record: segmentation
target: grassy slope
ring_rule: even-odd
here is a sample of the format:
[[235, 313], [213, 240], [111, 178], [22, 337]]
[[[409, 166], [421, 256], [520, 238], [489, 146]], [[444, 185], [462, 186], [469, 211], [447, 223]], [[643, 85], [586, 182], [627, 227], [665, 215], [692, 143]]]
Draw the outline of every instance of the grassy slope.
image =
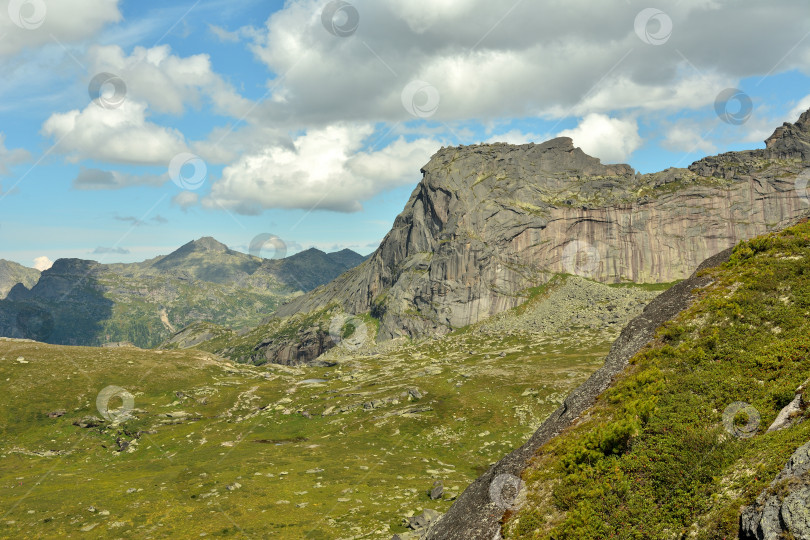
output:
[[[489, 334], [469, 330], [422, 343], [392, 342], [369, 354], [337, 354], [338, 367], [298, 369], [227, 364], [201, 351], [107, 350], [0, 341], [0, 537], [107, 537], [138, 538], [200, 535], [287, 538], [388, 538], [401, 528], [401, 516], [429, 507], [444, 511], [450, 500], [430, 501], [426, 493], [436, 478], [457, 494], [487, 466], [526, 438], [569, 392], [599, 366], [619, 326], [604, 331], [579, 330], [567, 335]], [[79, 428], [73, 421], [96, 412], [95, 397], [107, 385], [123, 386], [135, 396], [135, 418], [118, 427]], [[129, 442], [142, 430], [133, 451], [117, 452], [116, 437]], [[165, 415], [181, 410], [189, 416], [175, 421]], [[49, 419], [47, 412], [65, 410], [63, 417]], [[322, 384], [300, 384], [306, 379], [327, 379]], [[408, 398], [409, 389], [418, 389], [421, 399]], [[362, 404], [382, 399], [372, 410]]]
[[[736, 538], [740, 505], [748, 504], [767, 485], [798, 446], [810, 439], [810, 421], [769, 435], [764, 432], [782, 407], [792, 399], [795, 389], [810, 376], [810, 338], [808, 332], [810, 309], [810, 224], [802, 224], [778, 234], [758, 238], [738, 246], [729, 264], [711, 271], [715, 282], [700, 293], [700, 300], [660, 332], [658, 341], [637, 355], [624, 375], [605, 393], [585, 418], [541, 449], [524, 478], [528, 486], [528, 504], [508, 522], [506, 538], [677, 538], [690, 532], [698, 538]], [[757, 435], [742, 440], [725, 432], [720, 418], [727, 406], [736, 401], [751, 403], [762, 416]]]

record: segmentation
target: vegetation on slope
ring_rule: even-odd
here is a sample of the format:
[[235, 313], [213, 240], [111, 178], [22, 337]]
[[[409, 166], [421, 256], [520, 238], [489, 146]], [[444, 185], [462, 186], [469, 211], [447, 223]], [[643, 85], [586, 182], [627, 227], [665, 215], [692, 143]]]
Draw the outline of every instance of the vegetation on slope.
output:
[[[783, 430], [765, 433], [779, 412], [793, 398], [796, 388], [810, 376], [810, 224], [804, 223], [776, 234], [756, 238], [738, 246], [727, 264], [709, 271], [715, 282], [701, 291], [697, 302], [660, 331], [659, 339], [636, 356], [628, 369], [603, 396], [584, 419], [542, 448], [525, 474], [529, 502], [506, 522], [506, 538], [680, 538], [684, 533], [700, 538], [729, 538], [737, 535], [740, 506], [750, 504], [778, 472], [795, 449], [810, 438], [810, 421]], [[759, 415], [737, 412], [729, 406], [740, 401], [752, 405]], [[757, 427], [749, 438], [744, 429]]]

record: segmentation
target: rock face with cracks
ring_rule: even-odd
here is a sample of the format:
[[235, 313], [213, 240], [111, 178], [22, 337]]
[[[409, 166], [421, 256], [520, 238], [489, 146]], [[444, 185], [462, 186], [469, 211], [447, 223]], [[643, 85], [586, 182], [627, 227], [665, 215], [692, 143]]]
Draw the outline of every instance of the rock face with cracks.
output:
[[[670, 282], [688, 277], [701, 261], [743, 240], [783, 227], [807, 213], [810, 205], [801, 181], [810, 164], [810, 110], [795, 123], [782, 126], [767, 140], [765, 149], [727, 153], [697, 161], [687, 168], [640, 175], [627, 165], [605, 165], [574, 146], [571, 138], [557, 138], [541, 144], [520, 145], [492, 144], [443, 148], [422, 168], [423, 178], [379, 248], [367, 261], [333, 281], [280, 307], [276, 315], [283, 318], [335, 305], [352, 314], [368, 313], [380, 320], [378, 339], [443, 334], [522, 304], [526, 289], [546, 283], [555, 273], [575, 274], [604, 282]], [[274, 363], [293, 356], [303, 362], [311, 359], [294, 350], [295, 336], [261, 347], [256, 353]]]
[[771, 484], [757, 499], [755, 503], [742, 509], [740, 520], [740, 538], [746, 540], [776, 540], [781, 538], [810, 539], [810, 441], [796, 450], [780, 473]]

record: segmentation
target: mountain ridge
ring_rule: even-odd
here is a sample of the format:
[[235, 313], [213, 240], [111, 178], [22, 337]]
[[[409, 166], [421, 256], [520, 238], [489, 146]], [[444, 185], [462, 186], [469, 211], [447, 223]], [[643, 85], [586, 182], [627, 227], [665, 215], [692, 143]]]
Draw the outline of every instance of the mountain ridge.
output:
[[318, 265], [310, 269], [303, 280], [296, 269], [305, 265], [311, 254], [306, 252], [281, 259], [262, 259], [233, 250], [211, 237], [204, 237], [187, 243], [167, 255], [136, 263], [102, 264], [96, 261], [72, 258], [59, 259], [29, 288], [21, 284], [13, 285], [5, 300], [0, 300], [0, 334], [9, 337], [24, 337], [63, 344], [98, 345], [110, 342], [130, 342], [142, 347], [155, 347], [175, 332], [175, 327], [206, 321], [239, 329], [258, 324], [279, 305], [293, 296], [326, 282], [348, 269], [352, 261], [362, 260], [362, 256], [351, 251], [323, 254]]
[[684, 168], [670, 168], [657, 173], [638, 174], [628, 165], [604, 164], [575, 147], [571, 139], [563, 137], [537, 144], [511, 145], [502, 143], [441, 148], [421, 170], [423, 177], [380, 246], [366, 261], [329, 283], [291, 300], [274, 314], [278, 322], [268, 326], [264, 336], [257, 330], [254, 350], [246, 356], [241, 345], [235, 358], [257, 362], [307, 362], [335, 344], [326, 331], [327, 321], [312, 326], [306, 314], [322, 313], [333, 318], [338, 310], [352, 315], [368, 314], [379, 321], [379, 339], [445, 334], [525, 302], [525, 291], [543, 284], [557, 273], [571, 273], [608, 283], [644, 283], [671, 282], [688, 277], [703, 260], [743, 240], [784, 227], [808, 213], [807, 195], [795, 189], [800, 176], [810, 165], [810, 110], [794, 124], [784, 124], [766, 141], [766, 148], [708, 156]]

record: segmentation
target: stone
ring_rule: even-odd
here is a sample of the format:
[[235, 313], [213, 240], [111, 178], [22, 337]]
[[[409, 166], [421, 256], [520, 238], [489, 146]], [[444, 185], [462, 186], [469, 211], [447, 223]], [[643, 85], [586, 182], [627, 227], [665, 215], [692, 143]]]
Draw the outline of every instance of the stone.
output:
[[83, 428], [89, 428], [96, 427], [102, 424], [103, 420], [95, 416], [86, 416], [78, 420], [73, 422], [73, 425]]
[[810, 441], [795, 451], [781, 471], [771, 483], [757, 498], [753, 504], [741, 509], [740, 522], [740, 538], [744, 540], [774, 540], [782, 538], [810, 539]]
[[702, 262], [690, 278], [675, 285], [653, 299], [639, 316], [630, 321], [613, 344], [603, 366], [570, 394], [559, 408], [548, 417], [524, 444], [504, 457], [466, 488], [449, 509], [430, 529], [424, 537], [428, 540], [467, 540], [473, 538], [493, 539], [500, 534], [501, 524], [505, 509], [492, 502], [490, 489], [496, 479], [505, 475], [519, 477], [540, 448], [576, 421], [612, 383], [615, 376], [626, 368], [630, 359], [649, 342], [655, 338], [657, 329], [664, 323], [672, 319], [693, 303], [694, 297], [693, 292], [711, 284], [711, 277], [699, 274], [702, 270], [715, 267], [728, 261], [733, 249], [728, 249]]
[[430, 499], [435, 500], [441, 499], [444, 492], [443, 482], [439, 481], [435, 481], [432, 488], [433, 489], [429, 490], [429, 495]]

